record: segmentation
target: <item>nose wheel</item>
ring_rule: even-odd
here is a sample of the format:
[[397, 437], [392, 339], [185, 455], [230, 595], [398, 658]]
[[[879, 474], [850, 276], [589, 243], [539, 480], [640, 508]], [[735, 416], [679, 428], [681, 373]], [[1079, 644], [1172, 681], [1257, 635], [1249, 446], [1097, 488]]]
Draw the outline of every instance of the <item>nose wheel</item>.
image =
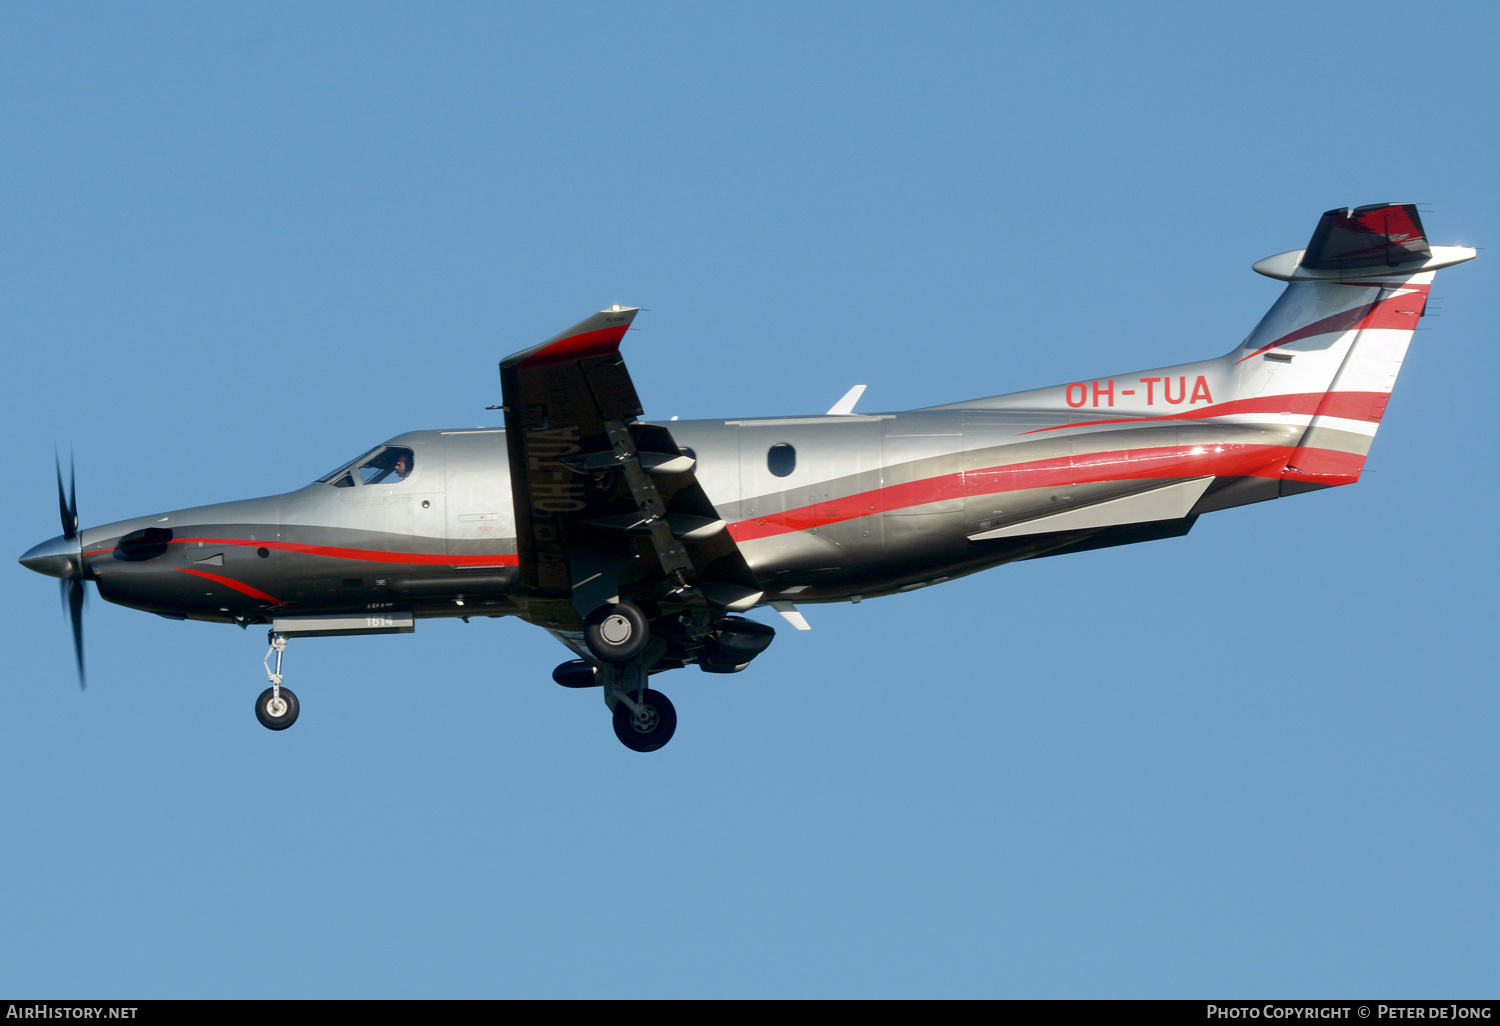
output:
[[290, 689], [285, 687], [272, 687], [265, 690], [256, 700], [255, 709], [257, 718], [262, 725], [271, 730], [283, 730], [291, 726], [297, 719], [300, 709], [298, 699]]
[[[256, 717], [263, 726], [274, 731], [285, 730], [295, 722], [300, 712], [300, 707], [297, 697], [290, 689], [283, 686], [282, 660], [287, 644], [286, 637], [273, 631], [268, 634], [270, 647], [263, 661], [271, 686], [258, 696], [255, 706]], [[273, 654], [275, 658], [275, 670], [271, 668], [270, 661]]]

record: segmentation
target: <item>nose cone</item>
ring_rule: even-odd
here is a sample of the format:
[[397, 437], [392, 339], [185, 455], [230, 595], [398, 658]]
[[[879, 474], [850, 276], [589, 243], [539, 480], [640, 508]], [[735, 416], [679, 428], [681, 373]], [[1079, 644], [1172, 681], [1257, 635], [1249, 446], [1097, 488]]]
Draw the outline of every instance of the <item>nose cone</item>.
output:
[[75, 575], [81, 556], [81, 539], [59, 536], [33, 547], [20, 557], [19, 562], [25, 567], [41, 574], [65, 579]]

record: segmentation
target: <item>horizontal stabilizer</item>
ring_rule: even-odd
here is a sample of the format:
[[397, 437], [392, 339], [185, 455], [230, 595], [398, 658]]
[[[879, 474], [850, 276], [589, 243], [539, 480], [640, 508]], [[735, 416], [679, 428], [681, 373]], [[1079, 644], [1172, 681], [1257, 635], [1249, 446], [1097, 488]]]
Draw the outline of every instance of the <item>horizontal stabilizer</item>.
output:
[[1146, 491], [986, 531], [968, 536], [970, 542], [1064, 531], [1087, 530], [1121, 525], [1183, 518], [1188, 514], [1214, 478], [1203, 477], [1179, 482]]
[[1342, 270], [1387, 267], [1428, 260], [1432, 254], [1415, 204], [1373, 204], [1368, 206], [1332, 210], [1323, 215], [1300, 263], [1307, 270]]

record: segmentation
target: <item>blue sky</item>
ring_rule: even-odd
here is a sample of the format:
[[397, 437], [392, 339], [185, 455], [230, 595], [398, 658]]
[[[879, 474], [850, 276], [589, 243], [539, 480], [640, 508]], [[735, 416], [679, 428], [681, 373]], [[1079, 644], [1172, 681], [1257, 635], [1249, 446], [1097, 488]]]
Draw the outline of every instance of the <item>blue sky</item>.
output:
[[[556, 688], [548, 673], [568, 653], [519, 621], [423, 622], [414, 636], [294, 642], [286, 670], [304, 705], [296, 728], [274, 735], [255, 723], [264, 633], [159, 619], [92, 600], [87, 617], [91, 688], [79, 694], [54, 585], [9, 562], [1, 588], [10, 673], [0, 743], [0, 993], [96, 996], [1494, 996], [1500, 959], [1494, 627], [1495, 269], [1486, 254], [1442, 275], [1359, 485], [1207, 516], [1183, 539], [1018, 564], [898, 598], [806, 610], [813, 632], [788, 631], [742, 676], [675, 673], [664, 681], [682, 721], [671, 746], [646, 758], [617, 744], [598, 696]], [[10, 476], [0, 527], [13, 555], [57, 533], [51, 453], [75, 448], [84, 523], [294, 488], [399, 430], [490, 424], [498, 360], [616, 301], [645, 307], [625, 351], [650, 417], [821, 413], [853, 383], [869, 384], [862, 409], [903, 409], [1213, 356], [1238, 344], [1279, 292], [1248, 265], [1304, 243], [1325, 208], [1416, 199], [1435, 243], [1485, 245], [1499, 237], [1493, 6], [1358, 5], [330, 5], [0, 7], [0, 318]]]

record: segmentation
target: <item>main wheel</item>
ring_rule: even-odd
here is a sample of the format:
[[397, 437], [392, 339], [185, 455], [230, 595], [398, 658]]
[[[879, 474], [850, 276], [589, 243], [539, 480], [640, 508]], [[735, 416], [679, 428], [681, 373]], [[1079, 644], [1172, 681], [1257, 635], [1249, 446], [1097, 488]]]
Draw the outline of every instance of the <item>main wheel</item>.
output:
[[630, 602], [599, 606], [584, 621], [585, 642], [592, 653], [603, 661], [615, 664], [628, 663], [643, 651], [649, 640], [649, 624], [641, 610]]
[[259, 722], [268, 729], [279, 731], [290, 727], [298, 717], [300, 709], [297, 697], [291, 690], [283, 686], [277, 699], [274, 688], [268, 688], [256, 699], [255, 710]]
[[[658, 750], [668, 743], [674, 734], [677, 721], [675, 709], [665, 695], [653, 690], [646, 689], [642, 700], [635, 703], [642, 708], [639, 716], [623, 701], [618, 702], [613, 712], [613, 727], [618, 738], [626, 747], [638, 752], [649, 752]], [[633, 693], [630, 698], [635, 701]]]

